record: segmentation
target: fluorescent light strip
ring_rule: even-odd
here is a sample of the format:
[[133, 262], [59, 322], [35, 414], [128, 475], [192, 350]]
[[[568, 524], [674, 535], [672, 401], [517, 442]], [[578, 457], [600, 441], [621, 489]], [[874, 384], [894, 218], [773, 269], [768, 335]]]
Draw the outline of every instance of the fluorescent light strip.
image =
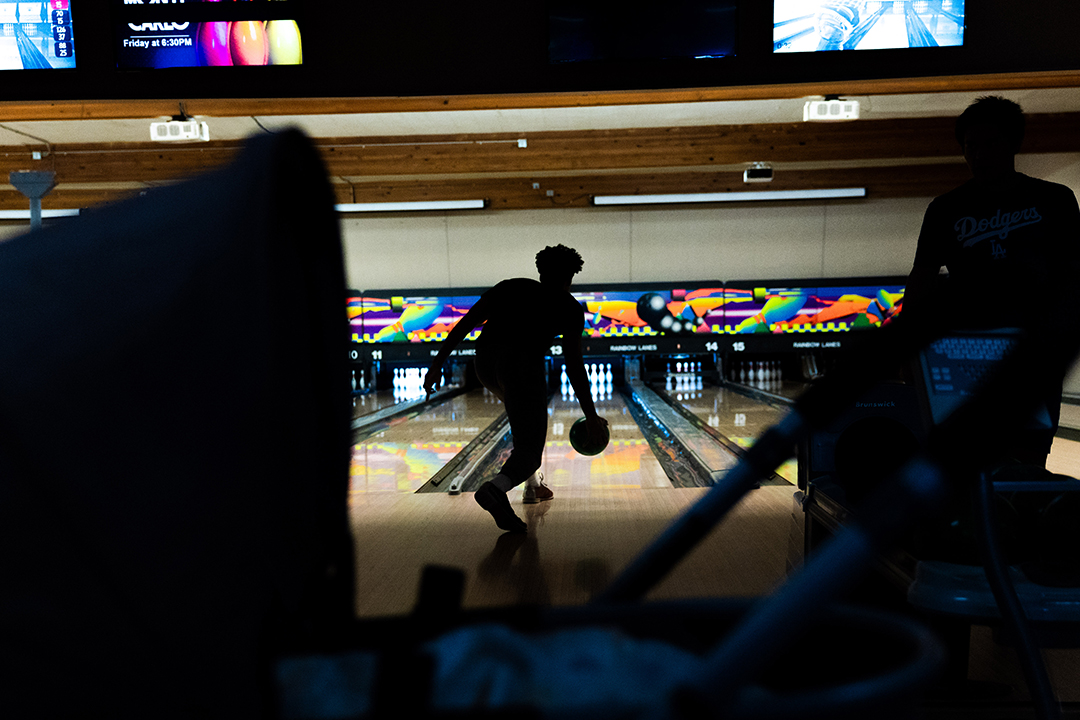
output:
[[[42, 209], [41, 214], [42, 219], [49, 218], [77, 216], [81, 213], [79, 209]], [[31, 220], [31, 214], [29, 210], [0, 210], [0, 220]]]
[[424, 201], [406, 202], [360, 203], [336, 204], [335, 209], [339, 212], [347, 213], [354, 212], [420, 211], [427, 210], [446, 210], [483, 209], [485, 205], [485, 200], [474, 200]]
[[648, 204], [694, 203], [817, 199], [859, 197], [866, 197], [866, 188], [836, 188], [831, 189], [772, 191], [745, 191], [722, 193], [706, 193], [598, 196], [593, 197], [593, 205], [625, 205]]

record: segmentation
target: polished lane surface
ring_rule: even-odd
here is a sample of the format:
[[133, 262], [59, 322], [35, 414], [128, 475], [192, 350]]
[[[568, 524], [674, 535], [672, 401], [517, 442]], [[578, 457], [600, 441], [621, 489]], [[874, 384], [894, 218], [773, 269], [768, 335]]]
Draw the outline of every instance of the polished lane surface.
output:
[[353, 410], [353, 419], [357, 420], [389, 407], [424, 397], [422, 390], [417, 393], [407, 393], [394, 389], [385, 389], [352, 396]]
[[[511, 505], [528, 526], [526, 534], [503, 533], [474, 501], [473, 494], [415, 493], [410, 490], [436, 471], [432, 466], [413, 479], [389, 480], [387, 491], [353, 492], [350, 505], [357, 560], [357, 614], [369, 617], [406, 614], [413, 607], [421, 569], [433, 564], [466, 569], [465, 605], [472, 608], [521, 603], [551, 605], [579, 604], [586, 601], [705, 492], [705, 488], [673, 488], [621, 396], [606, 389], [593, 400], [611, 429], [611, 442], [601, 454], [589, 458], [574, 451], [567, 440], [570, 427], [582, 414], [576, 400], [556, 394], [549, 406], [549, 428], [542, 468], [555, 499], [535, 504], [522, 504], [520, 487], [509, 495]], [[784, 575], [791, 524], [791, 487], [770, 486], [751, 493], [649, 595], [655, 598], [763, 595]], [[403, 428], [415, 424], [415, 418], [402, 422]]]
[[608, 421], [611, 439], [606, 449], [596, 456], [583, 456], [573, 449], [569, 441], [569, 432], [573, 423], [583, 415], [577, 400], [571, 396], [555, 395], [549, 407], [549, 429], [542, 468], [546, 483], [557, 493], [560, 488], [602, 493], [610, 490], [634, 488], [672, 488], [671, 484], [621, 396], [605, 388], [593, 397], [598, 413]]
[[390, 427], [355, 444], [352, 449], [350, 496], [367, 493], [414, 492], [425, 483], [503, 412], [502, 403], [484, 388], [453, 397], [414, 417], [394, 423]]
[[[763, 433], [782, 419], [788, 409], [779, 401], [771, 403], [729, 387], [698, 383], [698, 378], [689, 375], [682, 383], [675, 378], [661, 386], [657, 383], [656, 390], [664, 392], [674, 401], [703, 420], [722, 435], [745, 449], [751, 447]], [[782, 386], [778, 383], [764, 384], [758, 386], [750, 385], [775, 395], [785, 391], [796, 394], [806, 385], [791, 383]], [[793, 484], [797, 483], [797, 464], [793, 458], [776, 469], [776, 473]]]

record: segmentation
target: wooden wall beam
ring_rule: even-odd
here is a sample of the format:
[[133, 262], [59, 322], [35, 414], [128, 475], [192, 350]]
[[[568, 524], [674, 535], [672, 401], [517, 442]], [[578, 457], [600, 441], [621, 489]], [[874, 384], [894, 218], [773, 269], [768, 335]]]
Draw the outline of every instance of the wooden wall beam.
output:
[[[944, 118], [857, 121], [846, 123], [801, 123], [533, 133], [527, 134], [527, 148], [518, 147], [516, 135], [469, 135], [399, 138], [337, 138], [316, 140], [331, 176], [357, 181], [363, 178], [525, 174], [577, 174], [599, 171], [626, 171], [737, 166], [757, 161], [776, 163], [852, 163], [935, 158], [952, 161], [961, 153], [953, 137], [953, 120]], [[57, 145], [42, 161], [32, 161], [29, 146], [0, 147], [0, 179], [16, 169], [53, 169], [59, 184], [122, 182], [160, 183], [176, 180], [228, 162], [242, 145], [241, 141], [214, 141], [188, 145], [141, 143], [97, 145]], [[1030, 115], [1024, 152], [1080, 152], [1080, 113]]]
[[[776, 172], [773, 182], [766, 184], [744, 184], [739, 172], [669, 172], [594, 175], [584, 174], [539, 178], [524, 176], [500, 178], [447, 179], [384, 181], [334, 185], [337, 203], [465, 199], [486, 199], [491, 209], [535, 209], [590, 206], [592, 196], [600, 195], [733, 192], [748, 190], [769, 191], [834, 187], [866, 187], [869, 198], [910, 197], [932, 197], [951, 189], [970, 177], [967, 168], [961, 163], [810, 170], [783, 170]], [[44, 209], [89, 207], [130, 198], [150, 188], [82, 188], [60, 185], [42, 200]], [[0, 186], [0, 210], [21, 210], [29, 208], [27, 199], [9, 186]]]
[[0, 102], [0, 121], [143, 118], [176, 115], [182, 101], [188, 114], [221, 117], [354, 113], [423, 112], [427, 111], [575, 107], [796, 98], [828, 94], [853, 96], [1075, 87], [1080, 87], [1080, 70], [843, 81], [677, 89], [552, 93], [405, 97], [279, 98], [166, 98], [150, 100], [85, 100], [38, 102], [24, 101]]
[[[615, 175], [580, 175], [537, 179], [532, 177], [442, 180], [387, 181], [334, 186], [339, 202], [391, 202], [398, 201], [486, 199], [491, 209], [533, 209], [591, 206], [591, 197], [598, 195], [631, 195], [681, 193], [717, 193], [849, 187], [866, 187], [869, 198], [918, 197], [933, 197], [955, 187], [971, 177], [964, 163], [816, 170], [778, 171], [770, 184], [744, 184], [740, 172], [704, 172]], [[537, 180], [540, 188], [532, 187]]]

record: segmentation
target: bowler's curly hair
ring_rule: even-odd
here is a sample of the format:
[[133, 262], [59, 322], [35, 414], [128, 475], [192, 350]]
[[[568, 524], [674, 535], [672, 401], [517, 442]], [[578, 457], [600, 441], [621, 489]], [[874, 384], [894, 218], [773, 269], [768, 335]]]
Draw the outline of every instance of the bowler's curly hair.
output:
[[1004, 132], [1014, 149], [1018, 150], [1024, 136], [1026, 123], [1024, 114], [1020, 105], [1001, 96], [984, 96], [978, 98], [964, 110], [955, 122], [955, 138], [962, 147], [968, 129], [975, 125], [991, 125], [999, 128]]
[[568, 282], [583, 268], [583, 261], [579, 253], [573, 249], [560, 244], [555, 246], [549, 246], [537, 253], [535, 260], [537, 269], [541, 277], [546, 277]]

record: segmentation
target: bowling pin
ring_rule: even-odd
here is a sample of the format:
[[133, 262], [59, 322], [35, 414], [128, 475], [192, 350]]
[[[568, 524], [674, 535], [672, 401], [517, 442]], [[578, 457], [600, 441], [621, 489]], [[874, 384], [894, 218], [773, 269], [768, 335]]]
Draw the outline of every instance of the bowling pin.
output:
[[268, 64], [279, 65], [285, 64], [292, 65], [302, 64], [302, 47], [299, 29], [295, 20], [271, 20], [266, 23], [266, 31], [268, 46]]
[[231, 66], [233, 62], [229, 46], [230, 30], [230, 23], [225, 21], [200, 22], [196, 35], [196, 41], [197, 61], [199, 66]]
[[229, 38], [229, 47], [233, 65], [267, 65], [269, 49], [265, 28], [262, 21], [249, 20], [247, 21], [235, 21], [231, 23]]
[[613, 376], [611, 363], [607, 363], [606, 368], [606, 375], [605, 377], [607, 384], [611, 384], [613, 380]]

